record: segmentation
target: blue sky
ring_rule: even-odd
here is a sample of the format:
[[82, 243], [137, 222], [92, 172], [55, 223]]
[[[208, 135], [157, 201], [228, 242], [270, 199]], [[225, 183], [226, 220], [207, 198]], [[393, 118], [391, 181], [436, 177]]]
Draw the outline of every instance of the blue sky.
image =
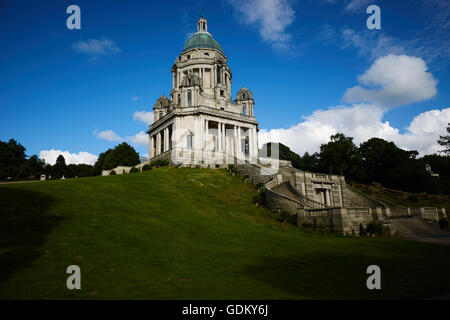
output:
[[[372, 136], [378, 136], [395, 142], [403, 148], [419, 150], [423, 154], [437, 152], [436, 140], [450, 120], [450, 1], [441, 0], [378, 1], [356, 0], [257, 0], [185, 1], [90, 0], [54, 1], [0, 1], [0, 137], [2, 141], [14, 138], [26, 147], [28, 155], [39, 154], [51, 163], [62, 150], [68, 162], [93, 162], [98, 154], [123, 141], [129, 141], [141, 155], [147, 154], [144, 136], [155, 100], [163, 94], [169, 95], [172, 83], [170, 69], [190, 33], [196, 30], [196, 20], [202, 13], [208, 20], [208, 29], [225, 50], [233, 75], [232, 91], [233, 95], [244, 85], [254, 92], [255, 112], [261, 128], [260, 141], [277, 140], [287, 144], [299, 153], [316, 151], [334, 133], [339, 131], [351, 136], [359, 143]], [[369, 30], [366, 26], [366, 8], [374, 3], [381, 8], [381, 30]], [[66, 28], [67, 8], [72, 3], [81, 8], [81, 30], [70, 30]]]

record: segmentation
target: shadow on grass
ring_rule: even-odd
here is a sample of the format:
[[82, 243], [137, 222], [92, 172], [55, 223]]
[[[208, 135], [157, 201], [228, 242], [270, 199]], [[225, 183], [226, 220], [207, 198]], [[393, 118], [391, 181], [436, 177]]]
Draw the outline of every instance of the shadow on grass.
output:
[[[449, 261], [443, 257], [437, 257], [431, 264], [421, 258], [420, 252], [415, 259], [387, 259], [376, 255], [338, 252], [328, 252], [301, 253], [297, 256], [279, 257], [265, 257], [260, 264], [249, 266], [246, 271], [248, 275], [286, 293], [287, 295], [306, 299], [396, 299], [432, 297], [438, 294], [447, 293], [450, 283], [450, 277], [441, 275], [438, 271], [447, 270], [450, 265]], [[368, 290], [366, 286], [367, 279], [370, 275], [366, 274], [367, 267], [374, 264], [381, 267], [381, 280], [382, 290]]]
[[38, 252], [37, 248], [45, 242], [46, 237], [62, 218], [56, 215], [49, 215], [48, 211], [54, 203], [55, 199], [38, 192], [16, 188], [0, 187], [0, 194], [0, 282], [5, 280], [12, 274], [25, 267], [42, 254], [44, 252]]

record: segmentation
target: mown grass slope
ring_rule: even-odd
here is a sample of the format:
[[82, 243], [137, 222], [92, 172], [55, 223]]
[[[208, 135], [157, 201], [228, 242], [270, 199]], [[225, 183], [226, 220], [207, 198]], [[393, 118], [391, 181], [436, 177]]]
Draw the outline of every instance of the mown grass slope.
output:
[[[279, 222], [271, 212], [252, 203], [256, 191], [237, 177], [230, 176], [225, 170], [160, 168], [143, 173], [0, 186], [0, 298], [36, 299], [120, 299], [278, 299], [393, 298], [429, 297], [449, 293], [450, 279], [446, 271], [450, 266], [450, 248], [397, 239], [344, 237], [307, 231]], [[366, 288], [366, 267], [372, 264], [380, 265], [382, 273], [382, 290], [373, 292]], [[81, 290], [67, 290], [66, 285], [66, 268], [70, 265], [79, 265], [81, 269]]]

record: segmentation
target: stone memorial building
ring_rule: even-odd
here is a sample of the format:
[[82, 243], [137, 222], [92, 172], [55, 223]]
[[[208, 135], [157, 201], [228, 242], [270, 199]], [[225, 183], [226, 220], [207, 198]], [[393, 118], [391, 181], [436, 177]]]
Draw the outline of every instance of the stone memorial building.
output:
[[232, 79], [232, 72], [227, 63], [228, 59], [221, 46], [208, 31], [208, 24], [206, 19], [202, 17], [197, 22], [197, 31], [187, 40], [181, 53], [176, 59], [171, 69], [172, 77], [172, 87], [169, 98], [164, 95], [157, 100], [154, 106], [154, 122], [149, 128], [149, 160], [153, 161], [161, 159], [166, 159], [175, 164], [208, 166], [213, 165], [223, 166], [234, 162], [238, 158], [252, 161], [256, 161], [258, 150], [258, 123], [255, 119], [253, 94], [247, 87], [240, 88], [233, 102], [231, 89]]

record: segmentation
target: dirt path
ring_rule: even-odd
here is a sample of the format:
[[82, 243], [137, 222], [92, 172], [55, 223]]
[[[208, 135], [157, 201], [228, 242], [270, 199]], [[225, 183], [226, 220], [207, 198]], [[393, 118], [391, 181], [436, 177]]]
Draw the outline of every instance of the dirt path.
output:
[[4, 182], [0, 182], [0, 185], [9, 184], [15, 184], [24, 183], [37, 182], [41, 182], [41, 180], [31, 180], [29, 181], [18, 181]]

